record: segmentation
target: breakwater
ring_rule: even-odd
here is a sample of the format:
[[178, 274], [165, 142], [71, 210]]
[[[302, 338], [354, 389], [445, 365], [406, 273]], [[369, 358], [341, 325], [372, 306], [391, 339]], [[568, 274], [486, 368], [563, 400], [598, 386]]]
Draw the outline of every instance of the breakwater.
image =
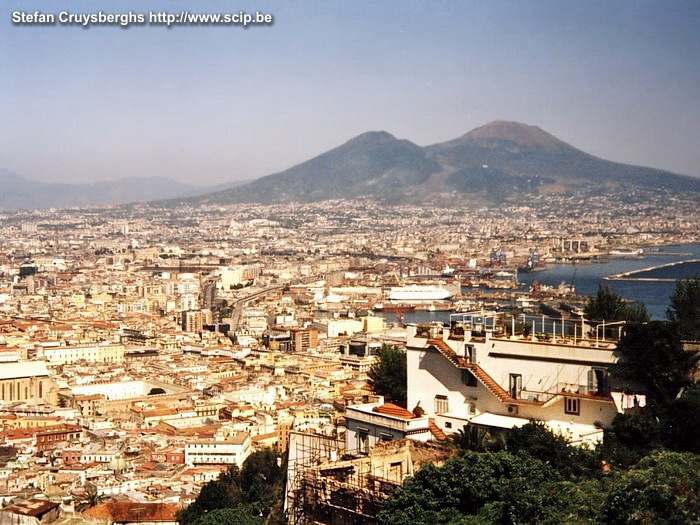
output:
[[696, 263], [700, 263], [700, 259], [691, 259], [689, 260], [677, 261], [665, 264], [653, 266], [641, 269], [624, 272], [619, 273], [604, 277], [605, 280], [629, 280], [655, 282], [672, 282], [678, 280], [675, 278], [651, 277], [645, 277], [643, 274], [662, 269], [682, 265], [686, 265]]

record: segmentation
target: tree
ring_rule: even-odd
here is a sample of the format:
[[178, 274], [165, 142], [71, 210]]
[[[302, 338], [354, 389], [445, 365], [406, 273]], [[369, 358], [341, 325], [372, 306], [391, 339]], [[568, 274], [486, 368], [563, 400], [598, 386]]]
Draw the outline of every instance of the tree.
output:
[[219, 509], [203, 514], [193, 522], [193, 525], [263, 525], [265, 520], [259, 512], [250, 505], [240, 505], [235, 508], [225, 508]]
[[479, 453], [466, 452], [448, 459], [442, 467], [428, 465], [422, 468], [412, 477], [405, 480], [402, 486], [392, 492], [377, 517], [379, 523], [383, 525], [432, 525], [440, 523], [451, 523], [466, 514], [477, 514], [488, 502], [503, 501], [515, 485], [535, 487], [542, 486], [547, 480], [557, 480], [557, 473], [543, 462], [523, 454], [515, 455], [504, 452]]
[[644, 390], [652, 402], [666, 405], [677, 396], [682, 388], [690, 384], [689, 374], [698, 359], [696, 353], [683, 350], [679, 334], [670, 323], [654, 321], [644, 325], [630, 326], [625, 336], [619, 341], [616, 351], [619, 355], [619, 361], [611, 367], [611, 373], [620, 378], [638, 383]]
[[507, 450], [513, 454], [523, 452], [552, 466], [562, 477], [567, 478], [591, 472], [595, 469], [597, 462], [597, 457], [594, 452], [583, 447], [576, 447], [570, 444], [567, 438], [550, 430], [541, 422], [531, 422], [519, 428], [515, 428], [508, 432], [506, 439]]
[[586, 318], [595, 321], [604, 321], [609, 322], [624, 321], [628, 324], [639, 324], [649, 321], [650, 317], [643, 303], [635, 302], [627, 302], [613, 289], [607, 286], [600, 285], [596, 295], [590, 298], [584, 310]]
[[633, 524], [672, 523], [676, 524], [697, 523], [700, 515], [700, 457], [693, 454], [683, 454], [665, 451], [645, 458], [635, 467], [612, 481], [604, 508], [605, 512], [604, 522], [612, 524]]
[[369, 383], [377, 394], [384, 396], [386, 401], [395, 403], [405, 408], [407, 401], [407, 369], [406, 352], [397, 347], [393, 346], [383, 345], [378, 354], [379, 359], [372, 366], [368, 374], [369, 378]]
[[673, 450], [681, 452], [685, 451], [700, 454], [700, 412], [700, 384], [696, 384], [685, 390], [680, 398], [674, 400], [665, 412], [665, 420], [667, 427], [665, 433], [666, 445]]
[[[273, 508], [278, 510], [283, 491], [285, 468], [278, 462], [279, 456], [271, 449], [262, 449], [251, 454], [240, 469], [236, 466], [231, 466], [215, 480], [204, 485], [195, 502], [178, 513], [178, 522], [183, 525], [235, 524], [250, 525], [262, 524], [267, 516], [269, 523], [277, 516], [269, 516]], [[201, 519], [206, 520], [200, 524]]]
[[77, 507], [78, 511], [83, 511], [93, 507], [97, 505], [102, 502], [105, 498], [104, 496], [99, 494], [97, 486], [91, 483], [87, 483], [85, 486], [85, 492], [81, 497]]
[[682, 339], [695, 341], [700, 340], [700, 275], [696, 275], [695, 277], [677, 281], [675, 289], [670, 298], [670, 307], [667, 311], [667, 315], [669, 319], [677, 328]]
[[501, 450], [505, 448], [505, 435], [501, 432], [492, 433], [489, 429], [475, 425], [464, 425], [464, 427], [453, 434], [449, 436], [452, 445], [459, 450], [466, 451], [468, 450], [480, 452]]

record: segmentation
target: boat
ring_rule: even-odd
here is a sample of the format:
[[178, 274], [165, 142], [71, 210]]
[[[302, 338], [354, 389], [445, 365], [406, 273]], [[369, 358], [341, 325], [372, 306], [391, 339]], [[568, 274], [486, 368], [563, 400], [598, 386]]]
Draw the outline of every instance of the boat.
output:
[[403, 313], [415, 310], [415, 306], [411, 305], [399, 304], [383, 304], [379, 303], [374, 306], [373, 310], [378, 312], [395, 313]]
[[388, 300], [395, 301], [419, 302], [422, 301], [434, 301], [447, 300], [451, 299], [454, 295], [451, 291], [435, 286], [426, 286], [413, 285], [404, 287], [391, 287]]
[[614, 257], [637, 257], [643, 255], [643, 249], [616, 249], [611, 251], [610, 249], [609, 256]]

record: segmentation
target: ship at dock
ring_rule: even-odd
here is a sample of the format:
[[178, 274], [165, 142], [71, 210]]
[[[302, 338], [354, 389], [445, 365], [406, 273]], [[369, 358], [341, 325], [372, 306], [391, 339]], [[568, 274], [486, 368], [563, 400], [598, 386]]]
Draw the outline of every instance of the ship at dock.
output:
[[430, 286], [412, 285], [401, 287], [392, 287], [389, 292], [388, 299], [393, 302], [410, 303], [419, 303], [429, 301], [446, 301], [450, 300], [454, 297], [454, 293], [447, 289], [437, 286]]
[[403, 304], [390, 304], [378, 303], [374, 305], [373, 309], [375, 312], [396, 313], [404, 313], [415, 310], [415, 305]]

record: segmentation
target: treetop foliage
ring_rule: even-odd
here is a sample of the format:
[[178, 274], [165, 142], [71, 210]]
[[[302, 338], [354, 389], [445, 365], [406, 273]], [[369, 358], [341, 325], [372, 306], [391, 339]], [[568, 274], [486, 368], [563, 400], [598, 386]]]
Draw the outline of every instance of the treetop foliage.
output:
[[407, 364], [405, 351], [397, 347], [393, 346], [383, 345], [379, 352], [379, 359], [372, 366], [368, 374], [369, 378], [369, 383], [377, 394], [385, 396], [385, 401], [391, 402], [399, 405], [405, 408], [407, 401]]
[[689, 372], [697, 361], [697, 357], [695, 353], [683, 349], [679, 333], [672, 324], [656, 321], [645, 324], [628, 327], [626, 334], [618, 343], [616, 351], [619, 355], [619, 360], [611, 369], [612, 374], [620, 378], [638, 383], [646, 392], [651, 401], [657, 403], [667, 403], [676, 398], [682, 388], [690, 384]]
[[600, 285], [596, 295], [590, 298], [584, 310], [586, 318], [595, 321], [604, 321], [608, 322], [625, 321], [629, 324], [637, 324], [649, 321], [650, 317], [643, 303], [625, 301], [612, 287]]
[[670, 298], [670, 306], [667, 311], [667, 315], [669, 319], [676, 327], [682, 339], [696, 341], [700, 340], [700, 275], [696, 275], [695, 277], [678, 281], [675, 289]]
[[232, 466], [222, 473], [218, 479], [205, 485], [194, 502], [178, 514], [178, 520], [181, 525], [227, 525], [227, 523], [245, 525], [261, 525], [271, 512], [274, 505], [280, 501], [285, 472], [278, 462], [279, 455], [269, 448], [251, 454], [240, 469], [236, 466]]

